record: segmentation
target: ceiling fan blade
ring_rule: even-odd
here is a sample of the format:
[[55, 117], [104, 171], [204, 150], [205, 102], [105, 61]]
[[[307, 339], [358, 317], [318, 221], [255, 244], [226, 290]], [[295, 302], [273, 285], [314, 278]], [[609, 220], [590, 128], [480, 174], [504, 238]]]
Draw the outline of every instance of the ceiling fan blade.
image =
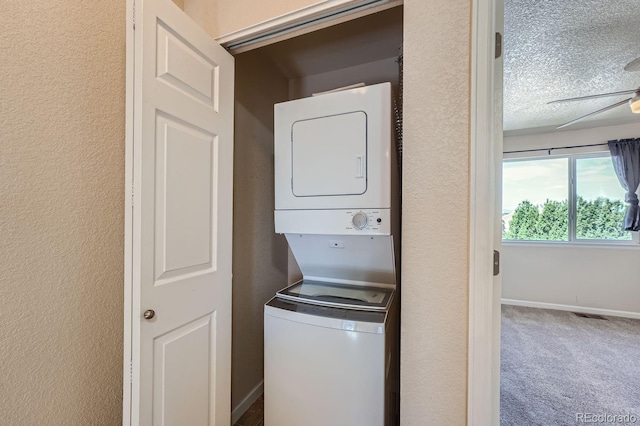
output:
[[608, 106], [580, 117], [557, 127], [557, 129], [560, 129], [568, 126], [589, 117], [606, 111], [617, 107], [627, 103], [631, 98], [629, 98], [624, 100]]
[[636, 59], [628, 63], [624, 68], [625, 71], [632, 72], [640, 71], [640, 58], [636, 58]]
[[628, 90], [602, 94], [592, 95], [580, 97], [570, 98], [552, 101], [546, 104], [551, 104], [565, 102], [584, 100], [591, 99], [606, 97], [622, 95], [633, 94], [640, 91], [640, 88], [636, 89]]

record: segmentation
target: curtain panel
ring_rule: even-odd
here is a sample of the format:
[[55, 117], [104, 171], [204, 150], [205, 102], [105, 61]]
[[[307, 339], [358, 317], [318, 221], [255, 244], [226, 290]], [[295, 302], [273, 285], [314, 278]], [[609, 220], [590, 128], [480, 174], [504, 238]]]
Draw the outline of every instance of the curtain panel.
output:
[[625, 201], [629, 204], [624, 218], [623, 229], [629, 231], [636, 231], [640, 230], [640, 210], [638, 207], [638, 198], [637, 191], [640, 184], [640, 138], [608, 141], [608, 146], [610, 151], [614, 169], [621, 185], [626, 192]]

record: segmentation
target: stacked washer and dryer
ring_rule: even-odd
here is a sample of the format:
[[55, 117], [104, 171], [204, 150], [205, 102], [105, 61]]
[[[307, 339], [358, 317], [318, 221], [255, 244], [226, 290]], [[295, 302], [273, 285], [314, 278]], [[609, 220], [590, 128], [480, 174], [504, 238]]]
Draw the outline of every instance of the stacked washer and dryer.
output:
[[391, 84], [383, 83], [275, 104], [275, 232], [284, 234], [303, 276], [301, 280], [278, 292], [265, 306], [264, 318], [265, 370], [265, 426], [388, 426], [396, 423], [398, 390], [398, 301], [396, 290], [398, 285], [399, 209], [397, 160], [392, 127]]

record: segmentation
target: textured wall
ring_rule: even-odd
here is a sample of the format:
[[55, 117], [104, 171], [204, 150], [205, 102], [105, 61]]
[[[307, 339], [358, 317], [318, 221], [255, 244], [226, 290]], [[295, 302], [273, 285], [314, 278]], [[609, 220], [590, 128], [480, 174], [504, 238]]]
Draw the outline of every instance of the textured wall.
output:
[[275, 234], [273, 217], [274, 205], [273, 118], [273, 104], [288, 99], [288, 80], [255, 51], [236, 57], [236, 85], [234, 171], [234, 228], [233, 251], [233, 317], [232, 408], [236, 407], [263, 380], [263, 306], [276, 292], [287, 284], [288, 247], [284, 236]]
[[517, 301], [573, 306], [578, 312], [580, 307], [611, 310], [640, 314], [640, 287], [637, 280], [629, 279], [628, 265], [637, 265], [640, 260], [640, 250], [638, 246], [624, 246], [588, 244], [520, 243], [503, 243], [502, 248], [503, 279], [502, 288], [502, 298]]
[[[185, 0], [176, 0], [172, 0], [179, 8], [183, 10], [185, 9]], [[189, 1], [190, 0], [186, 0], [188, 3]]]
[[115, 425], [121, 423], [123, 304], [124, 71], [125, 2], [112, 0], [86, 3], [54, 0], [46, 2], [4, 2], [0, 38], [0, 237], [0, 423], [10, 425]]
[[245, 0], [171, 0], [176, 4], [200, 26], [215, 38], [222, 36], [227, 34], [304, 7], [322, 2], [318, 0], [271, 0], [267, 1]]
[[402, 262], [401, 362], [401, 421], [403, 426], [434, 424], [466, 425], [468, 292], [469, 109], [470, 73], [470, 2], [466, 0], [404, 0], [404, 144]]
[[[311, 5], [324, 2], [317, 0], [270, 0], [266, 1], [248, 0], [216, 0], [212, 2], [214, 7], [209, 10], [211, 21], [206, 24], [207, 31], [215, 37], [218, 37], [279, 16]], [[187, 2], [203, 2], [208, 0], [185, 0], [185, 11], [187, 6]]]

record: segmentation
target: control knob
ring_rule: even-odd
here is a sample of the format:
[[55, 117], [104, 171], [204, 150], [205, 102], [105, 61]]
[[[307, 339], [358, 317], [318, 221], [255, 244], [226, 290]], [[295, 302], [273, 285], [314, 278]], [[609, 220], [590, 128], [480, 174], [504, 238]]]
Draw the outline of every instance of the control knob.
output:
[[368, 222], [368, 217], [365, 213], [361, 212], [357, 212], [352, 218], [352, 220], [353, 226], [357, 229], [361, 230], [363, 229], [367, 226]]

